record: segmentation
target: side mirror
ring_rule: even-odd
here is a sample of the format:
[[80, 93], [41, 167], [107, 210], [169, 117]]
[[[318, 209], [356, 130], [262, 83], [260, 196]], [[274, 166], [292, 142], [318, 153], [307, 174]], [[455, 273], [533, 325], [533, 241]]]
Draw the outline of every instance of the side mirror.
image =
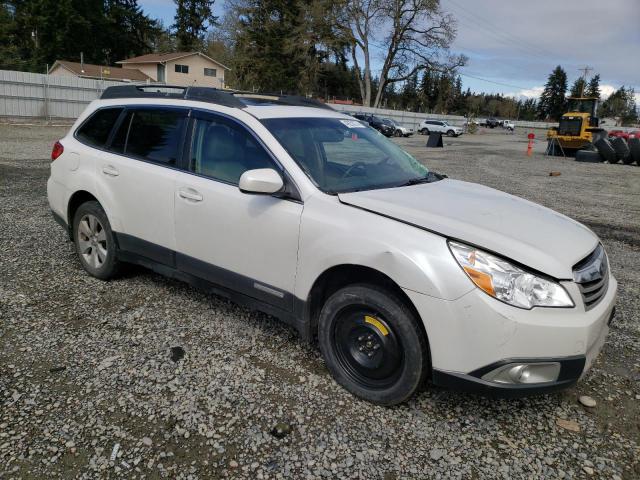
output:
[[272, 169], [268, 168], [256, 169], [245, 171], [241, 176], [239, 182], [239, 188], [241, 192], [255, 194], [273, 194], [281, 190], [284, 185], [283, 180], [279, 173]]

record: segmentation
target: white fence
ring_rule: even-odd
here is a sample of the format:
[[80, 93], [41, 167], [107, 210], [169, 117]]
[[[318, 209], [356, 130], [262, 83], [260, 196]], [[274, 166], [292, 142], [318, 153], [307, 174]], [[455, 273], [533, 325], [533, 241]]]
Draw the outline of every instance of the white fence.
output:
[[[331, 104], [332, 108], [345, 113], [371, 113], [381, 117], [391, 118], [406, 126], [411, 127], [417, 130], [419, 124], [425, 119], [438, 120], [444, 120], [453, 125], [461, 126], [465, 123], [466, 118], [462, 116], [411, 112], [398, 110], [382, 109], [377, 109], [355, 105]], [[558, 123], [523, 121], [514, 120], [517, 127], [530, 128], [538, 128], [547, 129], [558, 125]]]
[[104, 89], [109, 86], [123, 84], [119, 82], [86, 79], [71, 77], [55, 76], [25, 72], [9, 71], [0, 70], [0, 117], [34, 119], [75, 119], [80, 115], [88, 103], [99, 97]]
[[[88, 103], [99, 97], [104, 89], [113, 85], [123, 85], [119, 82], [96, 80], [12, 71], [0, 70], [0, 118], [23, 119], [75, 119], [80, 115]], [[445, 120], [454, 125], [462, 125], [465, 121], [464, 116], [429, 114], [387, 109], [378, 109], [353, 105], [331, 104], [333, 108], [341, 112], [354, 113], [364, 112], [392, 118], [402, 124], [416, 129], [423, 119]], [[558, 123], [516, 121], [516, 126], [528, 128], [550, 128]]]

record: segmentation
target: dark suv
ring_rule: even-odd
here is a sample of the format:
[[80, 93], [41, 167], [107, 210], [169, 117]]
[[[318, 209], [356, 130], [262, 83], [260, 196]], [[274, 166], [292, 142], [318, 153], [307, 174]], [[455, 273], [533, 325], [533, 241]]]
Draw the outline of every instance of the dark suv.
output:
[[385, 136], [390, 137], [394, 135], [395, 131], [395, 127], [385, 122], [380, 118], [372, 114], [358, 113], [353, 116], [358, 119], [366, 122], [372, 127], [377, 130]]

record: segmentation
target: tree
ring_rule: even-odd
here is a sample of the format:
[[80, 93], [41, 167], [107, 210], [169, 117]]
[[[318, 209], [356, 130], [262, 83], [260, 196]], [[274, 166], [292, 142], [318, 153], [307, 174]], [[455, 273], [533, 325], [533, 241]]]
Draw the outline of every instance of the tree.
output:
[[542, 92], [538, 106], [538, 114], [540, 118], [544, 119], [548, 118], [558, 120], [566, 110], [566, 106], [567, 76], [565, 71], [558, 65], [549, 76], [543, 92]]
[[[79, 61], [82, 52], [87, 63], [109, 64], [131, 55], [139, 55], [150, 52], [153, 44], [153, 39], [160, 31], [155, 21], [143, 14], [136, 0], [11, 0], [9, 3], [13, 21], [10, 34], [12, 49], [18, 54], [20, 69], [43, 72], [47, 63], [50, 67], [57, 59]], [[7, 38], [3, 34], [0, 39]]]
[[603, 103], [599, 112], [599, 117], [611, 117], [616, 119], [616, 123], [622, 125], [638, 123], [638, 116], [635, 98], [635, 92], [633, 88], [626, 88], [622, 86], [607, 98]]
[[601, 95], [600, 88], [600, 75], [596, 73], [590, 80], [586, 88], [585, 92], [585, 96], [600, 99]]
[[570, 92], [570, 96], [573, 97], [581, 97], [584, 95], [586, 87], [586, 82], [584, 78], [582, 77], [578, 77], [574, 82], [571, 88]]
[[0, 0], [0, 69], [12, 70], [20, 68], [20, 59], [14, 33], [15, 28], [14, 11], [10, 5], [6, 2]]
[[203, 48], [205, 35], [209, 26], [215, 23], [216, 19], [213, 15], [213, 8], [214, 0], [174, 0], [176, 7], [175, 22], [172, 27], [175, 31], [178, 49], [182, 51], [189, 51], [200, 50]]
[[[449, 47], [455, 36], [456, 31], [453, 17], [441, 11], [438, 0], [346, 0], [343, 12], [344, 23], [343, 34], [349, 39], [351, 58], [357, 73], [363, 104], [367, 106], [372, 105], [371, 45], [380, 41], [384, 45], [382, 69], [378, 78], [379, 85], [373, 103], [374, 108], [379, 106], [386, 86], [391, 83], [404, 82], [417, 72], [423, 71], [429, 68], [447, 72], [458, 66], [464, 65], [467, 59], [463, 56], [450, 56]], [[360, 57], [365, 62], [361, 68]]]

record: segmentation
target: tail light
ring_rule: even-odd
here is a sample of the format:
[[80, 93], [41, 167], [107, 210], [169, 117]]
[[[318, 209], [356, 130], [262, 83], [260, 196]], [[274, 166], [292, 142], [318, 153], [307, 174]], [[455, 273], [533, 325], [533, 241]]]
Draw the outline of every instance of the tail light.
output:
[[53, 161], [57, 159], [64, 151], [64, 148], [62, 144], [58, 141], [53, 145], [53, 148], [51, 154], [51, 160]]

